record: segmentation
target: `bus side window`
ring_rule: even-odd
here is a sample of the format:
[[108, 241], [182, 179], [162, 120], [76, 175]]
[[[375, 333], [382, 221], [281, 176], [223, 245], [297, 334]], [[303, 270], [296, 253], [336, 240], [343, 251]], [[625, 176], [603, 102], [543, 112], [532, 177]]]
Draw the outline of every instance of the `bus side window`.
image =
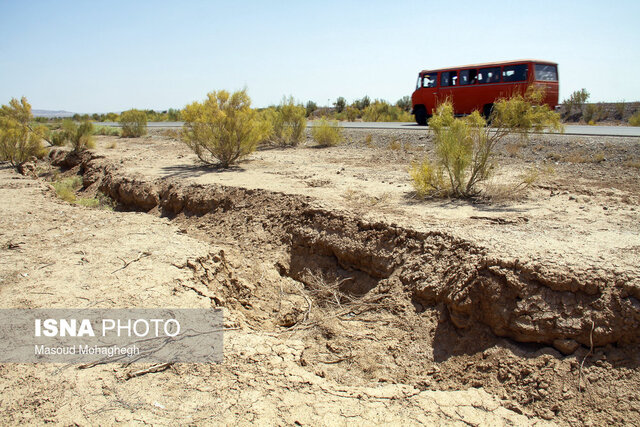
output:
[[445, 86], [449, 86], [450, 84], [449, 73], [447, 72], [442, 72], [441, 74], [440, 81], [440, 85], [444, 87]]
[[527, 77], [527, 73], [528, 69], [526, 64], [519, 65], [512, 65], [503, 67], [502, 77], [504, 82], [510, 82], [525, 81]]
[[501, 77], [500, 68], [498, 67], [493, 67], [489, 68], [479, 69], [479, 77], [478, 79], [480, 83], [495, 83], [500, 82]]
[[469, 83], [469, 70], [464, 70], [460, 71], [460, 85], [468, 85]]
[[437, 75], [437, 73], [431, 73], [429, 74], [425, 74], [423, 80], [423, 87], [425, 88], [429, 88], [436, 87]]
[[469, 84], [475, 84], [478, 80], [478, 71], [474, 69], [472, 70], [468, 70], [469, 72]]

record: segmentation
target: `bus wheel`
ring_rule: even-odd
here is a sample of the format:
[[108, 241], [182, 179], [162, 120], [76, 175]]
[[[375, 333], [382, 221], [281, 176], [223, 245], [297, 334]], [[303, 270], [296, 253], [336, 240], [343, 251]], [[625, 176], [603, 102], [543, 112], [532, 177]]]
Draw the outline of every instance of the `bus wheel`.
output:
[[415, 110], [414, 115], [415, 113], [415, 119], [417, 124], [423, 126], [427, 125], [427, 121], [428, 117], [427, 116], [426, 109], [423, 107], [416, 107]]
[[491, 123], [491, 114], [493, 111], [494, 104], [485, 104], [483, 108], [483, 112], [482, 114], [485, 119], [487, 121], [487, 125]]

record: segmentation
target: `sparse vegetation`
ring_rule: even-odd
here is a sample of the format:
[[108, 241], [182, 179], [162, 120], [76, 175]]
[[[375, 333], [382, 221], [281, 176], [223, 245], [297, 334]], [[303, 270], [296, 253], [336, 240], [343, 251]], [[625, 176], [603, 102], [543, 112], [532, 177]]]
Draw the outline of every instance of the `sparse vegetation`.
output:
[[141, 137], [147, 133], [147, 116], [144, 111], [133, 109], [121, 113], [119, 120], [122, 126], [122, 137]]
[[33, 156], [41, 158], [44, 154], [44, 149], [42, 143], [42, 139], [46, 132], [46, 128], [42, 125], [34, 127], [30, 124], [33, 118], [31, 110], [31, 106], [24, 97], [19, 101], [15, 98], [10, 101], [9, 105], [3, 105], [0, 110], [0, 161], [6, 161], [15, 167], [26, 161]]
[[596, 104], [590, 104], [586, 105], [584, 110], [583, 119], [589, 124], [594, 124], [604, 119], [605, 117], [604, 106], [600, 103]]
[[640, 111], [637, 111], [631, 116], [629, 120], [629, 124], [632, 126], [640, 126]]
[[183, 118], [185, 122], [181, 136], [183, 142], [192, 149], [201, 161], [207, 164], [217, 163], [221, 168], [226, 168], [255, 151], [257, 144], [268, 136], [269, 127], [267, 122], [259, 117], [256, 111], [251, 108], [251, 101], [245, 89], [231, 94], [224, 90], [211, 92], [203, 102], [195, 102], [187, 106], [183, 112]]
[[324, 147], [335, 146], [341, 143], [343, 139], [342, 134], [342, 129], [337, 121], [330, 121], [323, 117], [313, 125], [311, 132], [313, 138], [319, 145]]
[[345, 109], [347, 105], [346, 100], [344, 97], [338, 97], [335, 103], [334, 104], [337, 113], [341, 113]]
[[376, 100], [364, 109], [362, 115], [363, 120], [369, 122], [408, 122], [413, 121], [413, 116], [399, 107], [390, 105], [386, 101]]
[[306, 111], [306, 117], [310, 117], [313, 113], [313, 112], [317, 110], [317, 105], [316, 103], [312, 101], [308, 101], [305, 107]]
[[118, 128], [113, 126], [94, 126], [94, 130], [93, 133], [94, 135], [111, 136], [121, 136], [121, 129]]
[[57, 196], [63, 200], [71, 203], [75, 203], [77, 198], [75, 193], [82, 187], [82, 177], [78, 175], [73, 176], [59, 180], [53, 182], [53, 186], [55, 190]]
[[505, 136], [517, 132], [524, 137], [532, 130], [540, 130], [546, 127], [561, 129], [560, 118], [546, 105], [540, 103], [543, 94], [529, 90], [525, 96], [517, 95], [507, 99], [501, 99], [495, 103], [491, 118], [493, 128], [488, 128], [485, 120], [477, 111], [464, 118], [455, 118], [451, 102], [442, 103], [437, 109], [429, 124], [435, 135], [436, 162], [425, 157], [421, 162], [414, 163], [409, 170], [418, 197], [434, 196], [469, 197], [479, 194], [478, 184], [489, 178], [495, 166], [493, 155], [496, 144]]
[[626, 105], [625, 101], [622, 101], [615, 104], [615, 109], [614, 118], [618, 120], [623, 120], [626, 107]]
[[65, 140], [69, 142], [74, 152], [81, 152], [87, 149], [95, 148], [95, 145], [92, 136], [94, 131], [92, 122], [86, 121], [78, 124], [70, 120], [65, 120], [62, 127]]
[[411, 111], [412, 106], [411, 97], [409, 96], [404, 96], [396, 102], [396, 106], [404, 111], [409, 112]]
[[98, 192], [94, 198], [88, 198], [78, 197], [75, 193], [83, 187], [82, 177], [78, 175], [74, 175], [63, 179], [55, 180], [52, 184], [58, 197], [66, 202], [86, 207], [114, 210], [115, 204], [112, 199], [100, 192]]
[[306, 109], [301, 105], [297, 105], [292, 97], [286, 98], [285, 96], [279, 106], [274, 109], [267, 110], [266, 117], [271, 121], [272, 127], [272, 133], [271, 140], [279, 145], [288, 146], [294, 146], [299, 144], [305, 137], [306, 123]]
[[[590, 96], [589, 92], [585, 88], [573, 92], [568, 99], [563, 102], [565, 108], [564, 115], [565, 119], [572, 120], [579, 120], [582, 115], [582, 110], [583, 106], [589, 98]], [[576, 113], [572, 112], [577, 109]]]

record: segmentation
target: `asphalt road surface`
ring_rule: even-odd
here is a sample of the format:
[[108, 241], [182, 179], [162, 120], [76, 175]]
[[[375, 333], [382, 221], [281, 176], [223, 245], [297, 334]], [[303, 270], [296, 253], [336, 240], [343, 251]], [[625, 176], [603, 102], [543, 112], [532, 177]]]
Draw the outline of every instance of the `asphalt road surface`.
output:
[[[565, 134], [576, 135], [601, 136], [638, 137], [640, 137], [640, 127], [620, 126], [599, 126], [577, 125], [565, 125]], [[420, 131], [428, 130], [428, 126], [420, 126], [414, 123], [386, 122], [341, 122], [341, 126], [347, 128], [370, 129], [402, 129]], [[177, 128], [182, 127], [183, 122], [149, 122], [147, 127], [156, 128]], [[115, 122], [103, 122], [96, 125], [113, 126], [120, 126], [120, 124]], [[312, 126], [313, 122], [308, 122], [307, 127]]]

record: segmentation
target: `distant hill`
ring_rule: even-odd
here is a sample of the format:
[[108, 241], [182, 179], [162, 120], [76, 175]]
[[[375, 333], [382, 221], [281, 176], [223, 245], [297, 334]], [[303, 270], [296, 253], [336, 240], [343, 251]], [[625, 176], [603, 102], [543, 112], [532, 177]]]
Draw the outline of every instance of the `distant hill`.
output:
[[32, 113], [34, 117], [44, 117], [48, 118], [61, 117], [70, 117], [74, 115], [76, 113], [65, 111], [42, 110], [38, 110], [34, 109], [33, 108]]

